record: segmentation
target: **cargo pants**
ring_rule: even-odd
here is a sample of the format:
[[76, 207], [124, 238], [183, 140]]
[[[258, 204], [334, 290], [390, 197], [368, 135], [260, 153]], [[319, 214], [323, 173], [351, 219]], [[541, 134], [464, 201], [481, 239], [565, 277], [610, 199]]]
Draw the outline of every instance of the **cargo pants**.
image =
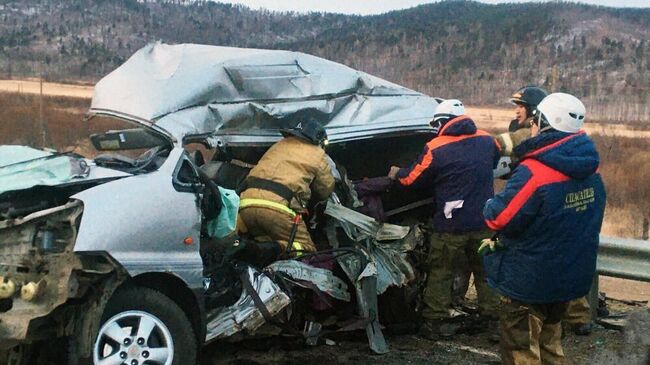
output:
[[502, 297], [500, 324], [500, 348], [503, 365], [551, 365], [566, 364], [561, 344], [561, 321], [565, 316], [569, 302], [546, 304], [528, 304], [509, 298]]
[[564, 317], [565, 322], [571, 325], [579, 325], [586, 324], [591, 322], [591, 312], [589, 303], [586, 297], [582, 297], [571, 301], [570, 300], [567, 311], [565, 319]]
[[[279, 243], [283, 250], [286, 249], [293, 225], [293, 219], [288, 214], [265, 207], [248, 207], [240, 210], [239, 214], [245, 225], [246, 229], [256, 240], [261, 241], [273, 240]], [[304, 222], [302, 220], [298, 225], [292, 250], [301, 250], [307, 252], [312, 252], [317, 251]]]
[[427, 262], [429, 273], [423, 295], [424, 307], [422, 313], [423, 318], [429, 320], [438, 320], [450, 318], [452, 313], [452, 291], [454, 268], [453, 266], [459, 256], [466, 255], [470, 268], [474, 276], [474, 284], [477, 290], [480, 314], [495, 317], [499, 316], [499, 297], [487, 284], [483, 264], [481, 259], [477, 252], [481, 240], [492, 235], [488, 230], [455, 234], [453, 233], [432, 233], [430, 237], [430, 248]]

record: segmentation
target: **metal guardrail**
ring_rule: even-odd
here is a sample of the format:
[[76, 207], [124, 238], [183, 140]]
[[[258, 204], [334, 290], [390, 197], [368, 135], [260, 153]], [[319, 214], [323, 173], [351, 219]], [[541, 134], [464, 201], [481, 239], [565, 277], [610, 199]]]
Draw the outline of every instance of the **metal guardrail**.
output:
[[618, 238], [616, 237], [609, 237], [601, 235], [597, 263], [597, 270], [600, 275], [650, 282], [650, 241]]

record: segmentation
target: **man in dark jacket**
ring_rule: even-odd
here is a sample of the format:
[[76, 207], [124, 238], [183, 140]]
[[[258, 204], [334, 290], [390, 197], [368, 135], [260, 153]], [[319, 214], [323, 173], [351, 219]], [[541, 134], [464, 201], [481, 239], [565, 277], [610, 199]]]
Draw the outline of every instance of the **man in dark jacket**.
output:
[[435, 135], [425, 146], [419, 158], [408, 168], [391, 167], [389, 176], [405, 187], [417, 185], [430, 187], [435, 199], [428, 263], [430, 270], [424, 294], [423, 324], [421, 334], [428, 338], [453, 335], [458, 328], [454, 319], [459, 313], [452, 309], [451, 289], [453, 280], [454, 264], [461, 255], [466, 255], [474, 276], [479, 300], [479, 311], [486, 318], [496, 318], [499, 303], [497, 295], [487, 285], [481, 260], [476, 252], [481, 240], [489, 235], [481, 213], [484, 203], [493, 196], [493, 169], [498, 161], [499, 155], [497, 145], [488, 133], [478, 130], [472, 120], [464, 115], [464, 105], [458, 100], [450, 99], [442, 102], [437, 108], [432, 125]]
[[599, 157], [592, 141], [580, 129], [584, 123], [585, 107], [576, 97], [562, 93], [555, 93], [548, 96], [539, 104], [532, 137], [515, 148], [515, 152], [522, 159], [503, 191], [485, 204], [484, 215], [488, 226], [498, 233], [499, 241], [485, 242], [481, 249], [494, 252], [485, 256], [484, 261], [489, 285], [502, 294], [501, 339], [502, 363], [507, 364], [561, 364], [565, 361], [560, 342], [561, 332], [560, 322], [564, 317], [569, 301], [583, 296], [588, 292], [595, 272], [598, 241], [605, 205], [605, 190], [600, 176], [597, 172]]

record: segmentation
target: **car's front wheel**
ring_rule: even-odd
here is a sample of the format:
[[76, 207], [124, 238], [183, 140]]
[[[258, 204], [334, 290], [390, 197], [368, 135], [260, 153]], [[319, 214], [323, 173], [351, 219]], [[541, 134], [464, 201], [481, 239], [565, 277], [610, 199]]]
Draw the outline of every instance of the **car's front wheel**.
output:
[[118, 290], [108, 303], [102, 318], [102, 323], [93, 346], [93, 364], [110, 365], [191, 365], [196, 363], [197, 349], [196, 339], [191, 324], [183, 310], [172, 300], [163, 294], [153, 289], [138, 287], [127, 287]]

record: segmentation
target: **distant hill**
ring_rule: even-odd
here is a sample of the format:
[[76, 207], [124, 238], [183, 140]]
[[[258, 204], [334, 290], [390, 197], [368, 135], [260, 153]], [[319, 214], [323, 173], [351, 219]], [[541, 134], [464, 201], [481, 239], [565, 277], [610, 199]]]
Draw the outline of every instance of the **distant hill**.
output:
[[0, 77], [19, 77], [44, 75], [51, 80], [79, 80], [94, 82], [127, 59], [132, 53], [150, 41], [161, 40], [170, 43], [188, 42], [242, 47], [291, 49], [320, 56], [351, 66], [434, 96], [463, 98], [468, 104], [502, 104], [514, 89], [527, 84], [538, 84], [554, 91], [569, 91], [585, 99], [592, 115], [601, 119], [632, 121], [650, 121], [650, 9], [619, 9], [557, 2], [542, 3], [488, 5], [470, 1], [447, 1], [374, 16], [353, 16], [321, 13], [303, 14], [256, 11], [244, 7], [201, 1], [69, 0], [0, 0]]

